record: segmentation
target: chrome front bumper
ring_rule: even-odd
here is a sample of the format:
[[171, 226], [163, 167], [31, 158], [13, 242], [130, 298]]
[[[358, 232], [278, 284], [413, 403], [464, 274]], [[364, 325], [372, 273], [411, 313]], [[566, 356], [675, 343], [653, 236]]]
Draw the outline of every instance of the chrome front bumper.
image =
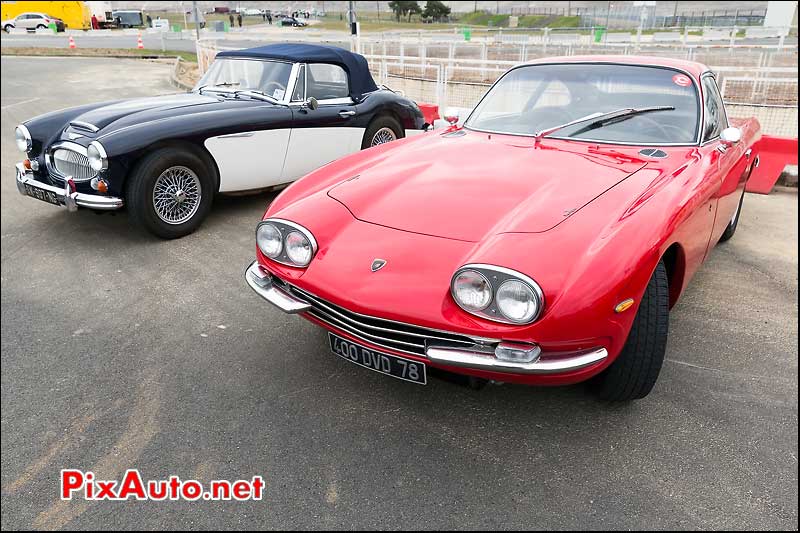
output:
[[[568, 357], [558, 358], [540, 358], [541, 352], [538, 347], [536, 357], [533, 361], [524, 363], [501, 360], [496, 357], [484, 347], [481, 351], [432, 345], [426, 348], [425, 355], [429, 361], [443, 365], [503, 373], [524, 374], [548, 374], [572, 372], [599, 363], [608, 357], [607, 349], [601, 347]], [[293, 295], [276, 286], [272, 281], [271, 276], [260, 267], [256, 260], [245, 270], [245, 279], [248, 285], [264, 299], [284, 312], [292, 314], [301, 313], [312, 310], [312, 304]]]
[[120, 209], [124, 203], [122, 199], [115, 197], [80, 193], [71, 191], [68, 182], [63, 189], [38, 181], [34, 178], [32, 173], [25, 168], [22, 163], [16, 163], [16, 182], [18, 190], [23, 196], [29, 196], [25, 187], [26, 183], [32, 187], [46, 191], [55, 195], [58, 200], [62, 205], [66, 206], [69, 211], [76, 211], [78, 206], [98, 210], [113, 210]]

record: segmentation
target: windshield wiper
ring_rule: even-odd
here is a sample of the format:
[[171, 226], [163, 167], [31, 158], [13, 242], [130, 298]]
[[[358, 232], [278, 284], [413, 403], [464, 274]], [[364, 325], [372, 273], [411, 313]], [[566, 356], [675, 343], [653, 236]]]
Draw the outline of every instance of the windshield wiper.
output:
[[279, 103], [279, 100], [272, 97], [258, 90], [246, 89], [238, 90], [233, 93], [238, 96], [240, 94], [258, 99], [272, 103]]
[[604, 113], [594, 113], [563, 124], [548, 128], [535, 133], [534, 138], [538, 140], [564, 128], [586, 122], [591, 120], [591, 123], [571, 134], [569, 137], [595, 129], [607, 124], [621, 121], [636, 115], [653, 112], [674, 110], [674, 106], [654, 106], [643, 108], [626, 108]]

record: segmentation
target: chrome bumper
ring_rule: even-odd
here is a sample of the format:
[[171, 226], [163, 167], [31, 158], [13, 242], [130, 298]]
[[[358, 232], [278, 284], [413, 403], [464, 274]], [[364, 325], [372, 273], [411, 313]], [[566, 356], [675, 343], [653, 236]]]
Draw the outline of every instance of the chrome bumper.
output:
[[245, 275], [245, 279], [250, 287], [260, 296], [284, 312], [292, 314], [300, 313], [309, 310], [312, 305], [295, 297], [274, 286], [269, 274], [265, 273], [256, 260], [246, 269]]
[[440, 347], [431, 347], [426, 350], [426, 356], [433, 362], [446, 365], [497, 372], [504, 372], [520, 374], [546, 374], [570, 372], [595, 364], [607, 358], [608, 354], [606, 348], [600, 348], [572, 357], [553, 359], [543, 359], [538, 358], [532, 362], [524, 363], [505, 361], [500, 360], [490, 355], [482, 355], [474, 352]]
[[[599, 363], [609, 357], [606, 348], [599, 348], [570, 357], [550, 359], [540, 359], [541, 352], [537, 346], [538, 351], [533, 361], [524, 363], [500, 360], [483, 347], [482, 351], [473, 351], [466, 349], [441, 346], [427, 346], [425, 354], [430, 362], [450, 366], [504, 373], [525, 374], [547, 374], [571, 372]], [[248, 285], [264, 299], [284, 312], [293, 314], [306, 312], [312, 309], [312, 304], [294, 296], [275, 286], [270, 275], [261, 268], [256, 260], [245, 270], [245, 279]]]
[[28, 196], [25, 186], [27, 184], [33, 187], [47, 191], [55, 195], [59, 202], [66, 206], [69, 211], [76, 211], [78, 206], [98, 210], [115, 210], [121, 208], [124, 203], [122, 199], [114, 197], [71, 192], [68, 182], [63, 189], [35, 180], [32, 173], [25, 168], [22, 163], [16, 163], [16, 182], [18, 190], [23, 196]]

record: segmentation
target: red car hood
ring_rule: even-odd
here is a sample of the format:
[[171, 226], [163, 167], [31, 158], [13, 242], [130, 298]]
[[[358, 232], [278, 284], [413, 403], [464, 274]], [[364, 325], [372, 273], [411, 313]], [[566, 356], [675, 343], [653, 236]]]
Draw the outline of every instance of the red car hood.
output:
[[529, 138], [463, 131], [455, 135], [425, 134], [425, 140], [409, 142], [402, 148], [389, 150], [379, 164], [332, 188], [327, 194], [346, 206], [358, 220], [406, 231], [472, 242], [477, 242], [492, 234], [511, 232], [543, 232], [554, 227], [607, 190], [644, 166], [645, 162], [629, 155], [585, 143], [544, 140], [538, 146]]

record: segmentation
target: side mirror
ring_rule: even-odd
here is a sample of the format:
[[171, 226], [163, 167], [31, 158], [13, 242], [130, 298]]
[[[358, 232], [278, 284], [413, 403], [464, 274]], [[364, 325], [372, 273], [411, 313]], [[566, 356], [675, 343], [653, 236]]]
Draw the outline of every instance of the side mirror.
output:
[[720, 137], [721, 141], [725, 144], [729, 146], [736, 144], [741, 140], [741, 130], [735, 127], [728, 127], [721, 132]]
[[305, 102], [305, 106], [309, 109], [313, 111], [318, 109], [319, 105], [317, 99], [313, 97], [309, 97]]
[[445, 112], [443, 117], [445, 121], [451, 124], [451, 126], [455, 126], [459, 121], [460, 118], [458, 109], [453, 108], [448, 108]]

